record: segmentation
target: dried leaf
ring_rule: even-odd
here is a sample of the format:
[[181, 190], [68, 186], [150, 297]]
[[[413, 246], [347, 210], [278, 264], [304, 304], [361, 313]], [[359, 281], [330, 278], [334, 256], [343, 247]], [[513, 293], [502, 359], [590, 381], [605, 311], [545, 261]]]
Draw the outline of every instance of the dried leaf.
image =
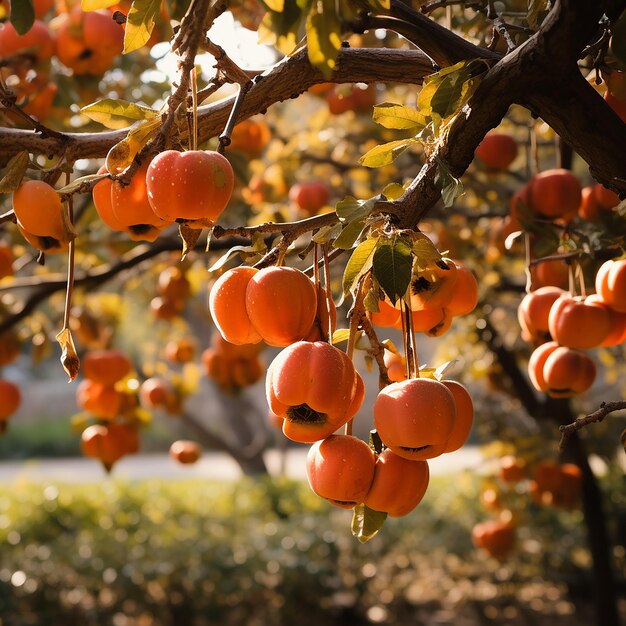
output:
[[181, 257], [183, 261], [188, 253], [193, 250], [203, 230], [190, 227], [187, 223], [181, 223], [179, 226], [179, 232], [180, 236], [183, 241], [183, 245]]
[[69, 377], [69, 382], [72, 382], [78, 375], [80, 367], [80, 361], [77, 354], [70, 329], [64, 329], [56, 335], [56, 339], [62, 349], [62, 353], [60, 359], [62, 365]]
[[28, 151], [23, 150], [16, 154], [7, 164], [3, 178], [0, 181], [0, 193], [12, 193], [18, 188], [28, 167], [30, 159]]

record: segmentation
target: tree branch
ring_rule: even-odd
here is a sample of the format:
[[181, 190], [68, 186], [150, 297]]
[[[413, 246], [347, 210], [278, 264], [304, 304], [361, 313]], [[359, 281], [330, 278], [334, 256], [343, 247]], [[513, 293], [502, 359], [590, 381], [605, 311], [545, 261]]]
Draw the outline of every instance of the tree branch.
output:
[[626, 409], [626, 401], [612, 401], [610, 402], [602, 402], [599, 409], [590, 414], [579, 418], [572, 423], [560, 426], [561, 438], [559, 446], [561, 450], [565, 449], [569, 438], [576, 432], [593, 423], [602, 422], [606, 416], [613, 412]]
[[[426, 55], [417, 51], [382, 49], [342, 49], [339, 53], [337, 66], [331, 81], [338, 83], [371, 82], [391, 82], [420, 84], [425, 76], [432, 73], [432, 64]], [[306, 48], [280, 62], [267, 75], [260, 75], [246, 96], [239, 115], [239, 121], [264, 111], [274, 103], [296, 97], [314, 85], [327, 82], [322, 73], [309, 63]], [[69, 150], [74, 159], [93, 158], [104, 158], [112, 147], [126, 137], [128, 129], [112, 131], [84, 133], [64, 133], [62, 138], [42, 136], [35, 132], [26, 130], [2, 128], [0, 132], [0, 153], [9, 156], [23, 150], [38, 154], [53, 155], [62, 155]], [[236, 96], [231, 96], [215, 103], [198, 107], [199, 141], [203, 142], [220, 134], [226, 122]]]

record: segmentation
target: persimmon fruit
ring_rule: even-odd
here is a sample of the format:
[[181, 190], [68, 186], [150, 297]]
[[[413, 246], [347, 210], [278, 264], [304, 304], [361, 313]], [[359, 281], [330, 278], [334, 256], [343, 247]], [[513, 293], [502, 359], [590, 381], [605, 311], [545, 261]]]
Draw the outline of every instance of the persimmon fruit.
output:
[[448, 441], [453, 432], [456, 416], [456, 404], [452, 392], [441, 382], [425, 378], [417, 378], [390, 384], [380, 391], [374, 404], [374, 424], [384, 444], [398, 455], [411, 460], [422, 460], [435, 457], [445, 452]]
[[600, 295], [605, 303], [614, 310], [621, 313], [626, 313], [626, 259], [614, 260], [611, 259], [603, 263], [596, 274], [595, 281], [596, 292]]
[[558, 218], [571, 219], [577, 212], [581, 202], [581, 186], [578, 178], [568, 170], [558, 168], [544, 171], [534, 176], [528, 183], [527, 195], [529, 208], [534, 212], [549, 218]]
[[332, 435], [327, 438], [317, 442], [312, 445], [307, 455], [306, 467], [308, 480], [311, 488], [317, 495], [328, 500], [332, 504], [341, 508], [349, 509], [363, 502], [371, 486], [374, 477], [375, 459], [374, 453], [364, 441], [349, 435]]
[[4, 421], [14, 413], [17, 411], [21, 403], [21, 395], [19, 387], [14, 383], [8, 380], [0, 379], [0, 397], [2, 401], [0, 404], [0, 421]]
[[60, 61], [77, 75], [101, 75], [112, 67], [114, 59], [123, 52], [124, 31], [112, 18], [110, 12], [102, 10], [83, 12], [78, 5], [69, 12], [58, 17], [57, 42], [57, 55]]
[[193, 464], [198, 461], [202, 453], [201, 448], [197, 442], [190, 440], [177, 440], [172, 443], [169, 449], [169, 456], [180, 464]]
[[564, 293], [555, 300], [550, 309], [548, 320], [548, 328], [553, 339], [562, 346], [582, 350], [594, 348], [600, 345], [612, 331], [612, 319], [607, 308], [598, 302], [580, 297], [573, 297], [568, 293]]
[[400, 517], [408, 514], [421, 502], [427, 489], [429, 481], [429, 468], [426, 461], [412, 461], [399, 456], [389, 449], [385, 449], [377, 456], [374, 472], [374, 477], [369, 490], [364, 500], [365, 505], [377, 511], [387, 512], [391, 517]]
[[131, 372], [132, 364], [128, 356], [119, 350], [110, 349], [108, 350], [97, 350], [88, 352], [84, 355], [82, 364], [83, 374], [86, 378], [98, 383], [105, 385], [113, 385]]
[[509, 134], [495, 132], [491, 132], [486, 135], [475, 151], [475, 155], [487, 169], [498, 171], [502, 171], [508, 169], [518, 155], [518, 149], [516, 141]]
[[150, 163], [147, 170], [146, 179], [148, 200], [154, 211], [164, 221], [187, 220], [200, 220], [212, 222], [218, 219], [230, 200], [234, 186], [234, 175], [232, 167], [227, 159], [217, 152], [196, 150], [182, 152], [167, 150], [157, 155]]
[[474, 410], [472, 398], [465, 386], [453, 380], [442, 380], [442, 382], [453, 395], [455, 403], [456, 415], [452, 431], [447, 442], [445, 449], [446, 453], [453, 452], [461, 448], [466, 442], [470, 434], [474, 418]]
[[289, 200], [303, 212], [308, 215], [313, 215], [328, 203], [330, 196], [330, 191], [327, 185], [321, 181], [306, 181], [297, 183], [290, 188], [289, 193]]
[[511, 524], [495, 519], [477, 523], [472, 530], [472, 540], [476, 546], [485, 550], [493, 557], [498, 558], [504, 557], [511, 552], [515, 544], [515, 533], [514, 528]]
[[43, 22], [36, 19], [32, 26], [27, 32], [22, 35], [18, 33], [12, 23], [8, 21], [0, 25], [0, 56], [4, 59], [17, 55], [32, 56], [37, 61], [44, 61], [50, 59], [55, 52], [55, 41], [47, 25]]

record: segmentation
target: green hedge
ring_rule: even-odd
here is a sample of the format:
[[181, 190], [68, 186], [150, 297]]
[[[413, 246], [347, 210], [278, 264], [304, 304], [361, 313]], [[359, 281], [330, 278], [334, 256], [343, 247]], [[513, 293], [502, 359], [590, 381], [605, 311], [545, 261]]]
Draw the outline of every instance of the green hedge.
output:
[[[312, 494], [306, 485], [282, 480], [242, 481], [230, 484], [201, 481], [124, 483], [111, 480], [88, 486], [43, 486], [15, 483], [0, 496], [0, 625], [93, 626], [299, 625], [388, 623], [393, 624], [426, 624], [425, 614], [475, 615], [487, 623], [516, 624], [512, 611], [528, 610], [533, 615], [549, 614], [551, 626], [590, 623], [586, 606], [575, 606], [566, 596], [565, 580], [584, 579], [583, 567], [588, 563], [580, 514], [537, 509], [532, 511], [533, 526], [520, 528], [518, 553], [501, 563], [473, 550], [470, 538], [471, 525], [485, 516], [478, 503], [478, 480], [470, 474], [432, 481], [426, 497], [416, 511], [402, 519], [388, 520], [381, 533], [367, 544], [361, 544], [350, 535], [351, 512], [335, 509]], [[572, 610], [582, 617], [580, 623], [572, 618]]]

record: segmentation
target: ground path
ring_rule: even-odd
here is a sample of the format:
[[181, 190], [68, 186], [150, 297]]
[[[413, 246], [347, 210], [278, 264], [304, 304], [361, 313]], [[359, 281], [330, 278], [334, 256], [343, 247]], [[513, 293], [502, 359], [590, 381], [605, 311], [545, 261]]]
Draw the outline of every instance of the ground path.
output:
[[[112, 473], [113, 478], [125, 480], [141, 480], [150, 479], [171, 480], [193, 478], [202, 478], [224, 480], [235, 480], [242, 476], [239, 466], [228, 454], [216, 452], [208, 452], [195, 465], [183, 466], [172, 460], [165, 454], [140, 454], [127, 456], [117, 463]], [[85, 483], [98, 481], [106, 476], [98, 461], [87, 458], [63, 458], [61, 459], [38, 459], [0, 462], [0, 483], [11, 483], [16, 481]], [[484, 461], [478, 447], [470, 446], [452, 453], [428, 461], [432, 475], [450, 474], [470, 468], [476, 468]], [[308, 447], [289, 448], [283, 459], [283, 452], [276, 450], [269, 450], [266, 454], [266, 460], [269, 471], [274, 475], [280, 474], [283, 463], [287, 476], [297, 479], [306, 479], [305, 460]]]

